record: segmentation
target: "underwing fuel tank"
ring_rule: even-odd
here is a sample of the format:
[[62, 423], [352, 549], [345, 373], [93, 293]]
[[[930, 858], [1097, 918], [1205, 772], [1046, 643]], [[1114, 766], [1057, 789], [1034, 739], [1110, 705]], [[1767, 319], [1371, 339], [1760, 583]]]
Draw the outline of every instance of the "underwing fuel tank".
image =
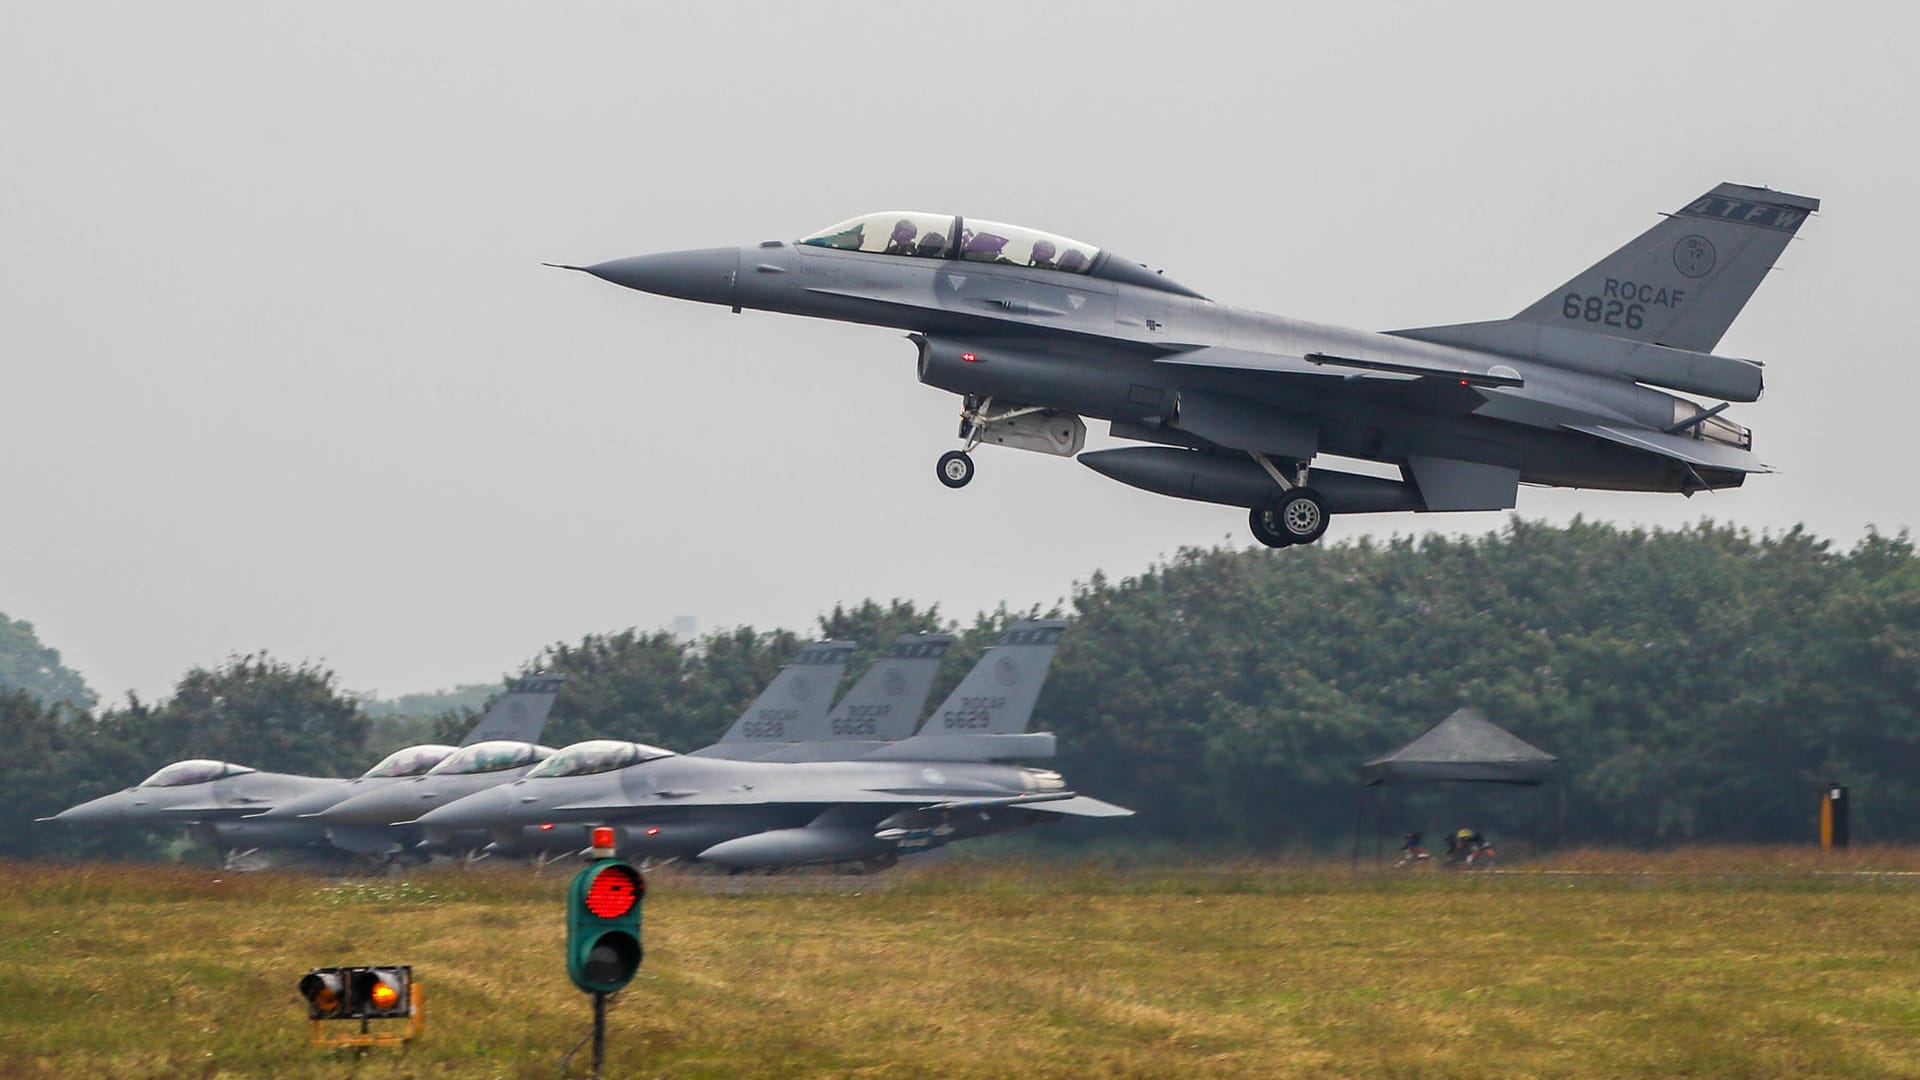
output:
[[[1077, 460], [1098, 473], [1134, 487], [1168, 496], [1249, 508], [1267, 507], [1276, 503], [1283, 492], [1274, 479], [1250, 457], [1239, 459], [1205, 452], [1165, 447], [1126, 447], [1082, 453]], [[1402, 481], [1317, 469], [1311, 472], [1309, 485], [1320, 494], [1328, 513], [1357, 513], [1425, 510], [1425, 506], [1415, 486]]]
[[863, 859], [892, 851], [896, 845], [876, 838], [872, 828], [855, 826], [833, 827], [814, 826], [766, 831], [726, 841], [700, 852], [699, 861], [734, 868], [748, 868]]

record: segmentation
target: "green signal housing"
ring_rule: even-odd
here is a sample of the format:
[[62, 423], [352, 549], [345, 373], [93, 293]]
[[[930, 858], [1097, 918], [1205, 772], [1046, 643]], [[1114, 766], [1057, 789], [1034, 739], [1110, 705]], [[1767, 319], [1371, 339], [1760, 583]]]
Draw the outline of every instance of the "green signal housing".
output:
[[588, 993], [609, 993], [622, 989], [635, 975], [642, 961], [641, 930], [641, 903], [646, 888], [640, 871], [622, 861], [612, 858], [596, 860], [578, 873], [571, 883], [567, 904], [567, 972], [576, 986]]

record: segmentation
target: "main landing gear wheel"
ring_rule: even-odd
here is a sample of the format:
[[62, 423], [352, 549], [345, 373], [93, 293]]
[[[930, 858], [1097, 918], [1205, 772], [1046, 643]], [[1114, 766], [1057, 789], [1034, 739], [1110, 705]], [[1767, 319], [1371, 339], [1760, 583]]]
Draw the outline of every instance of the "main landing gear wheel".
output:
[[1323, 501], [1317, 492], [1308, 487], [1296, 487], [1285, 493], [1274, 508], [1254, 509], [1250, 515], [1250, 527], [1257, 540], [1264, 544], [1274, 547], [1313, 543], [1321, 538], [1330, 522]]
[[1258, 542], [1268, 547], [1277, 548], [1291, 546], [1292, 542], [1277, 527], [1277, 513], [1269, 509], [1255, 508], [1250, 511], [1249, 523], [1252, 534]]
[[956, 489], [966, 486], [973, 477], [975, 469], [972, 458], [966, 451], [955, 450], [947, 452], [940, 457], [937, 467], [937, 474], [941, 482], [949, 488]]

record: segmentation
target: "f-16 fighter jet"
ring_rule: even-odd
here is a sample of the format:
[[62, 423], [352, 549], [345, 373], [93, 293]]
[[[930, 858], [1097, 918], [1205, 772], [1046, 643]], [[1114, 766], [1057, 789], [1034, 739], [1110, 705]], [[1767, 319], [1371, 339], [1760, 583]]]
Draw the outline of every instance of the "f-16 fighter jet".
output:
[[[396, 832], [383, 824], [360, 828], [327, 827], [300, 817], [363, 790], [421, 775], [457, 751], [455, 747], [427, 743], [396, 751], [355, 780], [265, 772], [229, 762], [195, 759], [172, 763], [133, 787], [86, 802], [45, 820], [79, 825], [188, 826], [205, 842], [228, 852], [229, 860], [262, 848], [296, 848], [327, 845], [360, 854], [377, 854], [393, 847]], [[536, 675], [521, 678], [484, 713], [462, 747], [484, 738], [538, 738], [562, 679], [558, 676]]]
[[1055, 771], [1001, 764], [909, 761], [771, 762], [700, 758], [635, 743], [596, 739], [565, 748], [516, 782], [481, 792], [425, 814], [418, 824], [432, 829], [492, 829], [504, 850], [533, 849], [523, 830], [580, 832], [590, 825], [613, 824], [622, 832], [621, 851], [646, 857], [692, 859], [737, 870], [819, 863], [856, 863], [875, 870], [892, 864], [900, 855], [940, 847], [948, 842], [1069, 817], [1124, 816], [1132, 811], [1073, 793]]
[[[1039, 692], [1066, 622], [1053, 620], [1013, 622], [916, 734], [912, 730], [951, 638], [947, 635], [903, 634], [827, 718], [829, 733], [818, 738], [765, 745], [747, 741], [723, 741], [693, 752], [689, 757], [774, 762], [818, 762], [841, 761], [989, 762], [1051, 758], [1056, 750], [1053, 732], [1027, 732]], [[492, 828], [492, 850], [515, 855], [547, 855], [582, 851], [586, 847], [590, 824], [543, 820], [536, 824]], [[534, 769], [528, 776], [575, 775], [615, 769], [642, 759], [649, 747], [612, 740], [598, 740], [562, 751], [568, 760]], [[752, 717], [765, 699], [779, 696], [772, 685], [741, 719]], [[793, 730], [808, 730], [804, 719]]]
[[866, 759], [986, 761], [1053, 757], [1054, 735], [1026, 731], [1066, 622], [1054, 619], [1010, 623], [997, 644], [989, 648], [916, 734], [915, 727], [952, 636], [904, 634], [815, 728], [795, 727], [801, 738], [771, 745], [723, 741], [693, 752], [693, 756], [769, 761], [820, 761]]
[[[485, 743], [536, 744], [566, 676], [555, 674], [522, 675], [486, 711], [458, 747], [439, 745], [414, 746], [396, 752], [367, 772], [334, 788], [323, 789], [276, 804], [272, 809], [248, 817], [243, 824], [279, 825], [308, 829], [316, 828], [315, 816], [334, 805], [370, 792], [388, 790], [423, 776], [463, 749]], [[379, 822], [319, 824], [332, 846], [357, 854], [382, 855], [408, 851], [420, 838], [418, 830]]]
[[[939, 459], [939, 480], [958, 489], [975, 475], [970, 451], [984, 443], [1068, 456], [1113, 479], [1162, 494], [1249, 508], [1253, 535], [1270, 546], [1311, 543], [1324, 533], [1331, 513], [1500, 510], [1514, 507], [1519, 484], [1680, 493], [1734, 487], [1765, 467], [1753, 457], [1751, 432], [1725, 415], [1732, 403], [1758, 400], [1762, 365], [1711, 352], [1818, 200], [1729, 182], [1715, 187], [1509, 319], [1381, 332], [1353, 330], [1226, 306], [1113, 252], [1051, 233], [951, 214], [893, 211], [852, 219], [795, 241], [639, 256], [578, 268], [612, 283], [664, 296], [909, 330], [922, 382], [962, 396], [961, 447]], [[1322, 453], [1397, 466], [1398, 480], [1312, 467]], [[1083, 451], [1086, 417], [1107, 420], [1114, 437], [1159, 445]]]

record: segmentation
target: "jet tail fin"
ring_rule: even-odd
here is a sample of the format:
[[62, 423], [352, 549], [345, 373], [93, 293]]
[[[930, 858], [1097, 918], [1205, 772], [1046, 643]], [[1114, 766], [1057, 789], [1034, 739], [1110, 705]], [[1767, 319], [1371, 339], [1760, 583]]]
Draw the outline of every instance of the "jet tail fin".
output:
[[1515, 316], [1516, 321], [1580, 329], [1702, 353], [1711, 353], [1807, 216], [1820, 208], [1819, 199], [1725, 182], [1696, 199]]
[[1015, 734], [1027, 731], [1041, 689], [1067, 623], [1062, 620], [1031, 620], [1009, 624], [999, 643], [989, 649], [922, 726], [918, 736], [966, 734]]
[[512, 683], [507, 693], [495, 700], [459, 745], [463, 747], [490, 740], [509, 740], [536, 744], [565, 679], [565, 675], [544, 673], [521, 676]]
[[1724, 182], [1672, 214], [1507, 321], [1409, 329], [1394, 333], [1416, 339], [1530, 356], [1548, 362], [1735, 400], [1755, 400], [1761, 387], [1758, 364], [1710, 355], [1806, 218], [1821, 207], [1817, 198]]
[[927, 701], [943, 659], [954, 638], [947, 634], [901, 634], [824, 719], [824, 730], [813, 737], [823, 741], [867, 740], [898, 741], [912, 734]]
[[853, 643], [828, 641], [808, 644], [767, 685], [716, 745], [737, 743], [778, 744], [802, 738], [801, 732], [817, 729], [823, 721], [854, 647]]

